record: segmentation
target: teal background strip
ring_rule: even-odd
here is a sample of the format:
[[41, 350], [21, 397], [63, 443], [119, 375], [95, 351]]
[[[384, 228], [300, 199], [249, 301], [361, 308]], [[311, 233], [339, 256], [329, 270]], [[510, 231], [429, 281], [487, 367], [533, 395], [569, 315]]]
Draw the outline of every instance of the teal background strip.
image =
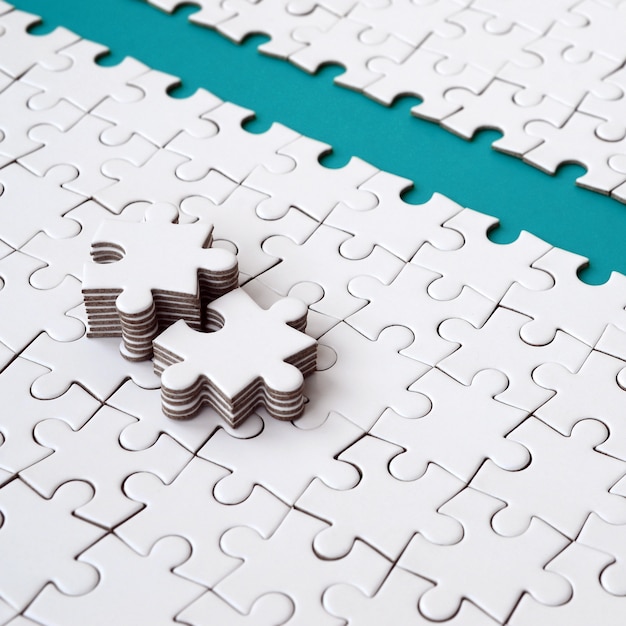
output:
[[505, 243], [515, 240], [521, 229], [529, 231], [555, 245], [590, 258], [591, 264], [579, 274], [584, 281], [595, 284], [605, 282], [613, 269], [626, 274], [624, 239], [626, 232], [626, 206], [610, 198], [574, 186], [574, 181], [585, 169], [567, 164], [553, 178], [513, 157], [496, 152], [489, 145], [501, 134], [485, 130], [468, 143], [435, 124], [412, 117], [408, 109], [420, 100], [405, 97], [390, 108], [378, 104], [363, 95], [333, 85], [332, 78], [343, 71], [337, 67], [326, 67], [312, 77], [286, 62], [259, 54], [255, 48], [267, 38], [256, 36], [239, 45], [206, 28], [189, 23], [187, 17], [198, 9], [187, 5], [170, 16], [139, 0], [16, 0], [12, 3], [19, 9], [41, 15], [45, 23], [32, 29], [33, 34], [46, 32], [59, 25], [109, 47], [113, 53], [99, 62], [110, 65], [132, 55], [152, 67], [179, 76], [184, 84], [171, 95], [182, 98], [202, 86], [222, 98], [254, 110], [258, 117], [245, 127], [252, 132], [263, 132], [274, 120], [333, 146], [333, 153], [321, 160], [325, 166], [340, 167], [354, 154], [382, 169], [412, 179], [416, 187], [404, 196], [407, 201], [421, 204], [437, 190], [463, 205], [499, 217], [502, 225], [489, 234], [493, 242]]

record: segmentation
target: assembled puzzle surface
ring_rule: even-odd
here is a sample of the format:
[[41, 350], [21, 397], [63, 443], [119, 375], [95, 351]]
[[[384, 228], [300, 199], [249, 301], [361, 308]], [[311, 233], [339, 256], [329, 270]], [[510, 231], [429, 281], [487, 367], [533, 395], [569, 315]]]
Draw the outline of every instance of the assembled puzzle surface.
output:
[[[412, 183], [354, 157], [343, 169], [326, 169], [317, 159], [329, 146], [278, 125], [254, 136], [240, 127], [249, 112], [201, 90], [189, 99], [173, 100], [165, 92], [177, 80], [130, 58], [107, 68], [93, 62], [103, 48], [61, 28], [39, 37], [25, 32], [37, 19], [0, 1], [0, 609], [0, 623], [15, 626], [182, 624], [297, 624], [509, 626], [624, 624], [626, 603], [626, 277], [615, 272], [605, 285], [587, 286], [575, 274], [586, 260], [523, 231], [514, 243], [499, 246], [486, 237], [495, 219], [436, 194], [424, 205], [408, 205], [399, 196]], [[361, 51], [340, 45], [355, 36], [351, 18], [408, 25], [403, 12], [421, 11], [439, 20], [460, 11], [457, 27], [468, 33], [479, 13], [501, 5], [487, 0], [390, 3], [398, 15], [381, 18], [382, 1], [203, 2], [196, 19], [212, 21], [233, 38], [288, 10], [293, 16], [277, 22], [269, 49], [311, 67], [331, 49], [362, 59]], [[595, 20], [624, 6], [613, 2], [510, 2], [484, 31], [516, 46], [552, 29], [578, 33], [579, 24], [554, 26], [565, 12]], [[138, 315], [142, 357], [160, 319], [182, 318], [155, 341], [155, 363], [175, 408], [208, 395], [213, 399], [190, 420], [171, 419], [163, 413], [161, 381], [150, 360], [125, 359], [119, 351], [121, 324], [111, 289], [128, 289], [128, 316]], [[226, 416], [217, 390], [189, 376], [224, 361], [224, 387], [241, 376], [275, 376], [262, 392], [282, 398], [288, 419], [305, 410], [294, 422], [272, 418], [273, 402], [240, 421], [258, 387], [244, 387], [243, 400]], [[154, 273], [162, 258], [132, 260], [137, 238], [122, 239], [157, 218], [158, 225], [195, 234], [182, 245], [181, 276]], [[203, 303], [200, 284], [230, 292], [208, 306], [222, 348], [201, 361], [191, 328]], [[95, 310], [82, 301], [93, 242], [102, 242], [117, 284], [97, 283], [107, 296]], [[431, 32], [425, 25], [408, 40], [371, 33], [367, 45], [398, 63]], [[467, 89], [458, 101], [512, 93], [502, 80], [477, 97], [477, 65], [449, 69], [449, 85]], [[247, 321], [258, 314], [293, 327], [254, 336]], [[321, 37], [309, 30], [287, 37], [301, 18], [327, 36], [325, 47], [295, 45]], [[550, 126], [555, 106], [529, 96], [524, 102]], [[100, 337], [86, 336], [88, 316], [101, 317]], [[440, 42], [456, 41], [457, 33], [433, 31]], [[512, 50], [490, 46], [494, 60]], [[474, 41], [471, 49], [487, 58], [483, 44]], [[433, 59], [448, 52], [422, 47]], [[177, 376], [164, 374], [187, 359]], [[241, 288], [232, 291], [235, 266]], [[365, 75], [348, 72], [363, 87]]]

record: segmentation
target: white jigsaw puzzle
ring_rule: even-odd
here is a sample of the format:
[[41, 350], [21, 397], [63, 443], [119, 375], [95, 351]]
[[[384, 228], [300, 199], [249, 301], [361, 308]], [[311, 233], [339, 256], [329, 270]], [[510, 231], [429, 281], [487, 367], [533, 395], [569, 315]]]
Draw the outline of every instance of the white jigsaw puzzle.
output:
[[[99, 64], [109, 49], [60, 27], [30, 35], [40, 19], [0, 0], [0, 617], [7, 626], [161, 625], [402, 624], [457, 626], [622, 626], [626, 612], [626, 278], [615, 271], [603, 286], [585, 285], [576, 274], [587, 261], [523, 231], [515, 242], [500, 246], [486, 236], [498, 221], [437, 194], [418, 206], [402, 199], [413, 183], [353, 156], [342, 168], [327, 168], [319, 161], [332, 147], [277, 123], [258, 134], [245, 129], [255, 113], [200, 89], [185, 99], [168, 95], [182, 81], [132, 58]], [[388, 105], [404, 94], [423, 99], [411, 111], [469, 139], [482, 128], [497, 128], [505, 135], [493, 145], [551, 173], [568, 161], [581, 163], [589, 170], [577, 183], [626, 201], [626, 84], [625, 3], [603, 0], [197, 0], [190, 19], [238, 41], [261, 32], [271, 37], [259, 49], [312, 71], [333, 62], [346, 68], [335, 80]], [[104, 269], [126, 254], [130, 262], [114, 278], [121, 284], [164, 291], [168, 320], [183, 318], [198, 285], [197, 266], [186, 280], [193, 249], [212, 239], [215, 255], [229, 260], [230, 300], [203, 301], [197, 326], [181, 345], [162, 336], [156, 363], [124, 360], [117, 338], [89, 337], [81, 288], [90, 287], [83, 268], [102, 222], [134, 229], [165, 206], [168, 227], [201, 233], [176, 249], [169, 235], [149, 259], [125, 239], [104, 235]], [[236, 408], [256, 408], [242, 424], [228, 424], [214, 407], [203, 406], [193, 420], [172, 420], [163, 412], [163, 388], [174, 360], [190, 357], [194, 377], [208, 365], [238, 383], [228, 391]], [[276, 359], [292, 385], [274, 384], [278, 417], [304, 415], [293, 422], [276, 420], [249, 395]], [[284, 336], [270, 328], [252, 331], [252, 312], [278, 317]], [[178, 409], [199, 398], [187, 379], [175, 396]], [[186, 4], [180, 0], [148, 0], [169, 13]], [[102, 334], [111, 330], [105, 306], [100, 321]], [[225, 402], [219, 384], [212, 398]]]

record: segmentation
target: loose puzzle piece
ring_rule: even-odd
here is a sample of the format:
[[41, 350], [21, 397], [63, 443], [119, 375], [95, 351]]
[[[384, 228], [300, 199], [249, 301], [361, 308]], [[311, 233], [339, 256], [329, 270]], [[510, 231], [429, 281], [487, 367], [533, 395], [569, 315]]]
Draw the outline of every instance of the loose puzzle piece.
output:
[[468, 386], [474, 375], [482, 369], [498, 369], [508, 377], [509, 387], [498, 396], [501, 401], [529, 411], [535, 410], [553, 395], [549, 391], [538, 386], [532, 379], [532, 371], [543, 363], [556, 362], [572, 371], [578, 370], [590, 352], [587, 345], [558, 330], [553, 341], [543, 346], [530, 345], [520, 340], [520, 330], [530, 319], [513, 311], [499, 307], [482, 328], [477, 329], [464, 320], [446, 320], [440, 325], [439, 332], [443, 338], [460, 343], [461, 347], [438, 364], [438, 368]]
[[280, 592], [288, 596], [294, 604], [294, 622], [322, 624], [338, 624], [337, 620], [324, 611], [320, 600], [325, 589], [334, 584], [349, 581], [369, 596], [378, 587], [392, 565], [379, 554], [358, 540], [347, 557], [336, 560], [323, 560], [314, 553], [312, 546], [314, 537], [327, 525], [320, 520], [294, 509], [287, 516], [283, 522], [269, 538], [265, 539], [250, 527], [237, 527], [226, 532], [222, 537], [221, 546], [225, 553], [243, 559], [243, 564], [217, 584], [214, 590], [241, 611], [247, 613], [256, 599], [268, 592]]
[[502, 132], [504, 136], [491, 143], [494, 149], [517, 156], [521, 156], [541, 143], [541, 138], [530, 136], [524, 129], [528, 122], [539, 119], [548, 122], [554, 126], [562, 126], [574, 110], [570, 107], [548, 96], [544, 96], [536, 103], [526, 104], [515, 99], [522, 92], [519, 86], [495, 78], [483, 91], [478, 94], [467, 88], [454, 88], [446, 92], [445, 99], [459, 106], [458, 110], [441, 122], [442, 126], [468, 140], [473, 138], [477, 131], [484, 129], [495, 129]]
[[411, 113], [418, 117], [438, 121], [455, 112], [459, 108], [443, 96], [452, 88], [463, 87], [476, 93], [482, 91], [489, 83], [492, 78], [491, 74], [477, 67], [466, 65], [453, 72], [441, 72], [441, 65], [445, 67], [446, 57], [420, 47], [415, 50], [400, 64], [384, 58], [372, 58], [367, 65], [374, 73], [383, 75], [365, 88], [364, 93], [382, 104], [390, 105], [399, 97], [410, 95], [420, 98], [423, 102], [411, 108]]
[[338, 204], [323, 222], [328, 225], [352, 233], [354, 237], [344, 242], [340, 248], [340, 254], [351, 259], [360, 259], [369, 255], [374, 249], [376, 245], [381, 246], [405, 261], [409, 261], [420, 247], [427, 241], [439, 249], [451, 250], [461, 247], [464, 241], [460, 233], [443, 227], [443, 223], [462, 210], [461, 206], [436, 192], [427, 203], [420, 205], [413, 205], [402, 201], [401, 194], [413, 187], [412, 181], [384, 172], [380, 172], [358, 187], [375, 195], [378, 199], [378, 205], [371, 209], [357, 210], [343, 203]]
[[308, 44], [288, 57], [295, 65], [314, 74], [324, 64], [340, 64], [346, 71], [333, 79], [335, 83], [360, 91], [379, 77], [367, 66], [370, 59], [376, 57], [388, 59], [393, 62], [400, 63], [414, 50], [413, 46], [395, 36], [379, 31], [377, 32], [362, 23], [347, 17], [336, 21], [328, 30], [309, 25], [296, 28], [292, 34], [294, 41]]
[[508, 436], [528, 448], [531, 459], [527, 467], [515, 472], [501, 470], [488, 461], [480, 469], [470, 484], [475, 488], [507, 502], [507, 506], [495, 514], [491, 524], [496, 532], [508, 536], [521, 534], [527, 530], [532, 519], [538, 517], [572, 539], [576, 538], [590, 512], [595, 512], [613, 523], [626, 523], [626, 499], [609, 491], [626, 473], [626, 463], [596, 451], [595, 447], [606, 439], [608, 432], [605, 426], [596, 420], [583, 420], [575, 425], [569, 436], [564, 437], [532, 416]]
[[524, 595], [508, 623], [512, 626], [528, 626], [534, 624], [549, 624], [553, 626], [585, 626], [596, 623], [599, 618], [605, 626], [619, 626], [623, 622], [624, 598], [607, 593], [600, 585], [600, 576], [610, 562], [612, 557], [574, 541], [547, 566], [546, 570], [566, 577], [572, 586], [573, 592], [571, 599], [565, 604], [558, 606], [547, 606], [528, 595]]
[[234, 16], [218, 24], [219, 31], [236, 42], [241, 42], [250, 35], [261, 33], [269, 36], [271, 40], [257, 47], [259, 51], [269, 55], [281, 58], [287, 58], [305, 45], [293, 38], [293, 33], [303, 23], [325, 30], [337, 21], [337, 17], [322, 7], [316, 6], [304, 17], [290, 13], [286, 10], [286, 6], [290, 0], [275, 0], [271, 2], [263, 2], [253, 3], [248, 0], [224, 0], [222, 6], [225, 10], [235, 12]]
[[463, 286], [468, 286], [498, 303], [513, 282], [517, 281], [533, 289], [546, 289], [554, 284], [551, 277], [546, 273], [530, 266], [551, 248], [549, 244], [523, 230], [515, 241], [504, 245], [491, 242], [486, 234], [500, 223], [498, 219], [468, 209], [464, 209], [445, 223], [446, 226], [460, 232], [465, 241], [464, 245], [454, 250], [439, 250], [427, 242], [418, 251], [411, 262], [441, 274], [442, 278], [430, 285], [428, 292], [434, 298], [448, 300], [459, 295]]
[[88, 481], [95, 489], [94, 498], [76, 510], [76, 515], [101, 526], [112, 528], [141, 508], [138, 504], [125, 497], [122, 492], [122, 483], [132, 472], [151, 471], [164, 481], [170, 482], [191, 458], [191, 454], [164, 434], [149, 450], [127, 451], [118, 444], [119, 433], [136, 419], [105, 405], [82, 427], [75, 431], [64, 421], [51, 419], [39, 423], [34, 430], [34, 437], [39, 444], [55, 450], [50, 456], [21, 472], [21, 477], [45, 497], [49, 497], [64, 482], [75, 479]]
[[33, 437], [33, 431], [38, 422], [51, 418], [62, 419], [74, 429], [80, 429], [94, 413], [100, 404], [78, 385], [72, 385], [66, 393], [58, 398], [46, 401], [37, 399], [30, 394], [30, 388], [33, 381], [47, 371], [44, 367], [18, 357], [0, 374], [0, 395], [8, 400], [3, 407], [0, 433], [4, 440], [0, 446], [0, 468], [12, 475], [39, 461], [50, 454], [50, 450], [37, 444]]
[[[493, 370], [484, 370], [476, 374], [468, 387], [463, 385], [434, 368], [411, 387], [429, 400], [430, 406], [419, 417], [408, 419], [386, 410], [371, 430], [371, 434], [401, 446], [406, 450], [393, 458], [389, 465], [390, 474], [401, 480], [414, 480], [425, 472], [429, 463], [435, 462], [467, 483], [487, 457], [499, 466], [508, 470], [520, 470], [529, 462], [529, 455], [525, 447], [504, 437], [527, 417], [527, 412], [497, 401], [494, 397], [506, 389], [508, 382], [503, 373]], [[469, 440], [477, 443], [471, 446], [466, 445]]]
[[224, 428], [232, 437], [249, 438], [257, 435], [263, 429], [263, 422], [259, 416], [251, 416], [246, 422], [236, 429], [229, 427], [217, 413], [209, 407], [204, 407], [192, 422], [169, 419], [162, 410], [160, 389], [145, 389], [128, 380], [105, 402], [109, 405], [138, 419], [130, 424], [120, 433], [120, 445], [129, 450], [146, 450], [156, 443], [161, 434], [166, 434], [194, 454], [210, 437], [219, 428]]
[[175, 570], [177, 574], [211, 588], [238, 566], [237, 561], [226, 555], [219, 548], [220, 538], [228, 529], [239, 524], [244, 524], [266, 538], [274, 532], [289, 510], [285, 504], [261, 487], [255, 487], [249, 498], [237, 505], [224, 505], [213, 498], [213, 490], [216, 483], [230, 472], [225, 469], [201, 458], [193, 458], [171, 484], [164, 484], [153, 473], [135, 473], [125, 481], [124, 490], [127, 496], [147, 506], [116, 529], [116, 534], [134, 549], [143, 554], [147, 553], [151, 545], [161, 537], [172, 535], [184, 537], [191, 544], [191, 557]]
[[278, 123], [273, 123], [267, 131], [260, 133], [253, 133], [243, 129], [243, 123], [256, 117], [254, 112], [231, 103], [224, 103], [203, 115], [202, 120], [212, 129], [201, 135], [194, 135], [187, 131], [182, 132], [166, 145], [168, 149], [188, 157], [190, 161], [181, 164], [175, 173], [183, 180], [196, 180], [202, 178], [212, 169], [217, 169], [233, 180], [241, 182], [257, 167], [262, 165], [267, 169], [276, 173], [286, 172], [294, 167], [294, 162], [289, 156], [279, 154], [278, 150], [296, 140], [300, 136], [296, 132]]
[[270, 255], [280, 258], [281, 262], [260, 275], [259, 280], [283, 295], [287, 295], [292, 287], [299, 283], [305, 282], [317, 284], [323, 289], [324, 295], [312, 308], [318, 311], [339, 319], [344, 319], [361, 308], [361, 304], [349, 292], [347, 288], [351, 279], [360, 275], [372, 276], [387, 284], [397, 275], [403, 264], [398, 258], [378, 246], [367, 258], [356, 260], [347, 259], [339, 253], [340, 246], [351, 236], [346, 233], [322, 224], [305, 242], [299, 245], [286, 236], [276, 236], [268, 238], [263, 244], [263, 250]]
[[19, 612], [25, 609], [47, 582], [53, 582], [62, 593], [72, 595], [86, 593], [98, 583], [97, 573], [89, 565], [75, 561], [78, 555], [104, 534], [103, 529], [79, 519], [72, 513], [90, 500], [94, 489], [86, 483], [74, 481], [64, 484], [44, 499], [17, 478], [0, 488], [0, 547], [5, 565], [0, 570], [0, 581], [3, 599]]
[[42, 147], [21, 158], [20, 163], [38, 175], [43, 176], [51, 168], [59, 164], [71, 165], [78, 173], [77, 177], [63, 184], [65, 188], [85, 196], [89, 196], [110, 184], [110, 180], [99, 171], [103, 162], [122, 157], [137, 166], [141, 165], [156, 152], [156, 146], [135, 134], [125, 143], [119, 146], [109, 146], [101, 141], [102, 134], [112, 127], [109, 123], [88, 114], [65, 132], [52, 125], [41, 125], [33, 127], [28, 134], [29, 138]]
[[103, 221], [92, 240], [91, 254], [94, 262], [85, 265], [83, 276], [83, 295], [89, 322], [88, 335], [92, 337], [122, 336], [123, 346], [122, 353], [127, 359], [138, 360], [152, 357], [152, 341], [160, 330], [181, 319], [186, 320], [196, 328], [202, 328], [203, 310], [207, 303], [235, 288], [238, 280], [238, 269], [236, 256], [227, 250], [211, 248], [212, 236], [212, 224], [201, 221], [190, 224], [178, 224], [178, 210], [172, 205], [159, 203], [147, 208], [145, 222]]
[[244, 185], [265, 193], [270, 197], [259, 205], [258, 212], [263, 219], [275, 219], [281, 217], [293, 206], [321, 222], [340, 201], [356, 209], [374, 208], [378, 200], [373, 194], [359, 189], [360, 185], [379, 171], [375, 167], [354, 156], [345, 166], [338, 168], [328, 168], [320, 164], [319, 157], [332, 151], [330, 145], [302, 136], [279, 150], [278, 154], [287, 156], [294, 160], [295, 166], [289, 171], [276, 173], [262, 165], [257, 168], [243, 181]]
[[[310, 236], [318, 225], [316, 221], [294, 208], [290, 209], [285, 216], [275, 220], [265, 220], [257, 215], [257, 206], [268, 196], [240, 185], [223, 203], [217, 205], [207, 199], [198, 196], [184, 200], [181, 204], [181, 218], [189, 216], [214, 224], [213, 236], [215, 240], [226, 240], [233, 243], [237, 250], [237, 259], [240, 272], [247, 277], [256, 277], [276, 263], [276, 259], [263, 251], [262, 244], [269, 237], [275, 235], [285, 235], [300, 245]], [[246, 228], [240, 227], [245, 223]]]
[[408, 417], [422, 415], [427, 405], [421, 395], [412, 391], [411, 385], [431, 367], [398, 353], [413, 341], [413, 335], [408, 329], [400, 327], [385, 328], [375, 340], [370, 340], [344, 323], [339, 323], [319, 339], [337, 356], [333, 366], [317, 372], [306, 382], [305, 393], [308, 399], [304, 415], [298, 422], [299, 428], [314, 429], [328, 419], [333, 412], [343, 415], [364, 431], [370, 429], [387, 406]]
[[533, 380], [541, 386], [556, 392], [548, 401], [535, 412], [536, 416], [563, 435], [567, 435], [578, 421], [587, 418], [594, 418], [604, 423], [609, 431], [609, 438], [597, 447], [598, 451], [614, 456], [626, 461], [626, 435], [623, 409], [626, 398], [626, 390], [618, 383], [618, 377], [626, 371], [626, 362], [593, 350], [578, 371], [573, 373], [561, 365], [550, 363], [540, 365], [533, 371]]
[[29, 130], [39, 124], [50, 124], [62, 131], [68, 130], [84, 113], [77, 107], [66, 101], [59, 101], [57, 105], [50, 109], [42, 110], [31, 109], [28, 105], [30, 98], [39, 93], [38, 89], [19, 81], [15, 81], [6, 88], [0, 91], [0, 106], [3, 112], [4, 121], [0, 121], [0, 165], [4, 166], [38, 148], [40, 144], [29, 136]]
[[[323, 601], [325, 609], [332, 614], [355, 626], [377, 626], [384, 623], [393, 615], [393, 620], [399, 624], [412, 624], [416, 626], [432, 626], [432, 622], [421, 615], [418, 606], [421, 596], [432, 587], [432, 583], [399, 567], [394, 567], [374, 596], [369, 597], [355, 587], [345, 583], [331, 586], [324, 592]], [[464, 600], [458, 613], [446, 622], [446, 626], [496, 626], [497, 622], [468, 602]]]
[[460, 295], [450, 300], [437, 300], [428, 295], [428, 288], [433, 281], [440, 279], [441, 275], [408, 262], [393, 281], [388, 286], [369, 276], [360, 276], [351, 280], [348, 287], [351, 294], [359, 298], [367, 300], [368, 304], [348, 318], [347, 322], [372, 340], [388, 325], [401, 325], [410, 329], [416, 340], [401, 353], [433, 366], [455, 350], [455, 345], [443, 339], [437, 332], [440, 323], [447, 319], [461, 316], [477, 328], [485, 323], [495, 308], [494, 302], [467, 286], [462, 288]]
[[44, 176], [37, 176], [17, 163], [12, 163], [0, 170], [0, 227], [3, 241], [18, 249], [41, 230], [54, 238], [69, 237], [78, 233], [79, 228], [75, 221], [64, 219], [63, 215], [86, 200], [86, 197], [63, 188], [63, 184], [68, 182], [76, 177], [76, 171], [72, 166], [58, 165], [48, 170]]
[[96, 192], [93, 198], [117, 214], [129, 204], [139, 201], [166, 202], [178, 207], [185, 198], [198, 195], [209, 198], [218, 205], [237, 187], [236, 183], [215, 170], [211, 170], [206, 177], [196, 181], [183, 181], [175, 175], [177, 167], [188, 160], [184, 157], [166, 150], [159, 150], [149, 160], [139, 167], [124, 159], [114, 159], [103, 164], [101, 169], [104, 175], [117, 181], [109, 186]]
[[[59, 100], [65, 99], [85, 111], [90, 111], [101, 101], [107, 97], [112, 96], [120, 100], [136, 100], [141, 98], [142, 94], [141, 90], [128, 84], [130, 80], [148, 71], [149, 67], [127, 56], [119, 65], [105, 66], [97, 64], [96, 60], [110, 52], [106, 47], [85, 39], [81, 39], [59, 51], [54, 59], [50, 62], [46, 59], [42, 60], [26, 73], [21, 80], [42, 90], [42, 93], [32, 97], [29, 102], [30, 106], [36, 109], [52, 108]], [[63, 63], [62, 69], [57, 68]]]
[[21, 356], [41, 364], [50, 370], [35, 381], [30, 391], [37, 398], [48, 399], [60, 396], [75, 382], [79, 384], [101, 401], [105, 400], [129, 377], [140, 386], [148, 388], [158, 388], [159, 380], [153, 371], [151, 362], [131, 362], [119, 355], [119, 340], [113, 338], [107, 339], [90, 340], [85, 335], [76, 341], [59, 342], [52, 339], [43, 332], [28, 347]]
[[202, 116], [222, 103], [220, 99], [203, 89], [199, 89], [192, 95], [185, 98], [174, 98], [169, 95], [169, 91], [181, 85], [180, 78], [152, 69], [130, 80], [126, 84], [139, 88], [144, 96], [132, 102], [118, 100], [114, 97], [107, 97], [91, 113], [111, 122], [115, 125], [102, 132], [101, 140], [108, 145], [119, 145], [128, 143], [134, 134], [140, 135], [159, 147], [163, 147], [180, 132], [184, 131], [196, 137], [211, 131], [211, 123], [204, 120]]
[[292, 506], [312, 480], [317, 477], [330, 487], [337, 489], [349, 489], [359, 482], [359, 474], [355, 467], [345, 462], [338, 461], [336, 457], [362, 435], [362, 430], [338, 414], [333, 414], [319, 427], [312, 430], [303, 430], [288, 422], [283, 422], [264, 417], [264, 430], [256, 437], [249, 439], [238, 439], [221, 430], [214, 434], [197, 455], [221, 465], [232, 471], [215, 486], [214, 495], [217, 500], [226, 504], [235, 504], [243, 501], [251, 495], [254, 485], [261, 485]]
[[293, 614], [293, 603], [285, 595], [277, 593], [269, 593], [262, 596], [253, 604], [249, 613], [242, 613], [238, 611], [212, 591], [208, 591], [183, 610], [178, 616], [178, 621], [193, 626], [212, 626], [216, 624], [227, 624], [231, 626], [248, 626], [252, 623], [256, 626], [273, 626], [286, 623]]
[[[440, 544], [456, 543], [463, 537], [463, 529], [457, 521], [438, 512], [439, 508], [464, 487], [464, 483], [436, 465], [430, 464], [422, 476], [412, 481], [398, 480], [385, 471], [390, 459], [401, 451], [399, 447], [374, 437], [365, 436], [340, 455], [338, 459], [352, 464], [359, 469], [361, 476], [360, 482], [349, 490], [340, 491], [331, 489], [318, 479], [313, 481], [296, 503], [297, 508], [329, 522], [331, 526], [323, 529], [314, 539], [313, 548], [318, 555], [326, 559], [342, 558], [351, 551], [357, 538], [367, 543], [393, 562], [398, 558], [414, 534], [418, 532], [431, 541]], [[379, 515], [382, 509], [395, 512], [392, 517]]]
[[[257, 305], [244, 290], [237, 289], [212, 302], [207, 308], [208, 322], [206, 327], [214, 332], [201, 333], [190, 328], [182, 319], [158, 336], [154, 343], [154, 370], [161, 375], [163, 410], [168, 416], [181, 419], [190, 417], [206, 402], [234, 427], [260, 405], [264, 406], [273, 417], [287, 421], [301, 416], [304, 402], [303, 395], [304, 377], [315, 370], [317, 341], [302, 332], [306, 322], [306, 306], [297, 299], [282, 299], [266, 310]], [[224, 354], [230, 355], [227, 364], [223, 358]]]
[[172, 573], [173, 569], [190, 557], [191, 549], [187, 541], [180, 537], [165, 537], [156, 542], [148, 554], [138, 554], [112, 534], [108, 534], [82, 554], [79, 558], [79, 563], [86, 563], [97, 569], [100, 576], [99, 584], [88, 594], [73, 597], [62, 594], [52, 586], [48, 585], [28, 609], [26, 615], [42, 623], [53, 625], [78, 626], [89, 624], [96, 626], [104, 626], [108, 624], [150, 624], [156, 626], [173, 626], [176, 622], [176, 612], [200, 596], [203, 590], [201, 586]]
[[626, 525], [609, 523], [593, 512], [587, 520], [577, 540], [581, 543], [592, 547], [614, 557], [615, 562], [602, 570], [600, 581], [606, 591], [623, 599], [626, 594], [626, 579], [624, 575], [624, 569], [626, 561]]
[[500, 623], [506, 622], [523, 592], [529, 593], [540, 602], [551, 606], [560, 605], [570, 600], [573, 591], [566, 579], [542, 568], [568, 544], [568, 540], [546, 523], [535, 517], [524, 534], [514, 537], [505, 537], [494, 532], [490, 525], [490, 519], [501, 506], [501, 502], [492, 497], [467, 488], [441, 508], [440, 512], [456, 518], [463, 524], [464, 536], [458, 543], [451, 545], [435, 545], [416, 533], [397, 565], [434, 582], [435, 586], [424, 593], [419, 600], [419, 611], [430, 620], [441, 621], [451, 619], [459, 609], [463, 599], [470, 600]]
[[55, 59], [55, 52], [78, 41], [78, 36], [64, 28], [58, 27], [44, 35], [33, 36], [26, 32], [29, 28], [42, 22], [39, 17], [22, 11], [10, 10], [11, 5], [3, 2], [4, 10], [0, 10], [0, 69], [14, 78], [18, 78], [38, 62], [43, 59], [50, 63], [60, 69], [67, 65], [67, 61]]
[[44, 330], [54, 339], [61, 341], [73, 341], [84, 335], [85, 330], [82, 322], [65, 314], [80, 303], [80, 284], [75, 278], [68, 276], [55, 289], [43, 290], [35, 289], [29, 283], [29, 278], [35, 271], [43, 266], [41, 262], [21, 252], [17, 251], [10, 254], [0, 261], [0, 304], [2, 308], [0, 319], [0, 337], [7, 346], [17, 353], [21, 351]]
[[[521, 328], [520, 335], [525, 342], [537, 345], [544, 345], [553, 339], [557, 330], [562, 330], [593, 347], [597, 343], [608, 322], [626, 331], [626, 276], [613, 271], [608, 281], [601, 285], [589, 285], [580, 280], [577, 275], [577, 271], [588, 264], [589, 259], [558, 248], [553, 248], [542, 257], [533, 263], [533, 267], [543, 270], [554, 278], [554, 287], [542, 290], [533, 290], [518, 284], [513, 284], [501, 301], [502, 305], [534, 318]], [[579, 305], [585, 303], [583, 316]]]

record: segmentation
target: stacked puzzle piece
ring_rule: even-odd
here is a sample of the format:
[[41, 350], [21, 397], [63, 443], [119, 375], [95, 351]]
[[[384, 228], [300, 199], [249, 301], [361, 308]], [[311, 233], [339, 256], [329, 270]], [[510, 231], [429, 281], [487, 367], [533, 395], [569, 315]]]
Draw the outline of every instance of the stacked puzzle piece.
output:
[[[411, 183], [354, 158], [345, 168], [330, 170], [317, 160], [329, 147], [277, 125], [255, 136], [240, 128], [247, 113], [200, 90], [191, 100], [173, 100], [165, 91], [175, 80], [130, 59], [109, 68], [92, 62], [103, 48], [62, 29], [35, 38], [24, 31], [36, 18], [0, 4], [0, 146], [0, 392], [4, 401], [0, 422], [0, 623], [12, 626], [108, 624], [365, 624], [400, 623], [496, 626], [622, 624], [625, 612], [626, 512], [626, 277], [615, 272], [603, 286], [584, 285], [575, 274], [586, 260], [524, 233], [510, 245], [493, 244], [485, 235], [498, 221], [437, 195], [421, 206], [408, 205], [399, 196]], [[258, 347], [247, 334], [245, 319], [253, 302], [281, 325], [290, 354], [268, 341], [272, 359], [291, 364], [291, 387], [278, 389], [292, 414], [292, 392], [312, 368], [310, 346], [319, 339], [317, 370], [304, 382], [305, 411], [295, 422], [274, 419], [261, 407], [235, 430], [220, 417], [220, 407], [204, 406], [193, 421], [170, 420], [161, 412], [161, 381], [148, 362], [121, 358], [118, 337], [87, 339], [82, 292], [91, 244], [102, 223], [141, 225], [163, 202], [177, 207], [179, 225], [213, 223], [213, 251], [236, 253], [241, 287], [208, 303], [210, 335], [244, 333], [224, 375], [245, 371]], [[191, 384], [186, 374], [172, 384], [175, 409]], [[304, 307], [284, 297], [296, 297], [308, 306], [306, 334], [301, 334]], [[164, 331], [163, 343], [183, 325], [181, 320]], [[186, 353], [170, 344], [161, 346], [184, 361]], [[323, 4], [351, 8], [353, 3], [333, 0]], [[235, 425], [244, 400], [230, 415]], [[306, 14], [312, 3], [294, 2]]]
[[[576, 183], [626, 202], [626, 44], [626, 4], [618, 0], [363, 0], [326, 0], [317, 3], [306, 0], [195, 0], [199, 10], [189, 16], [192, 22], [214, 29], [238, 43], [258, 32], [271, 38], [258, 47], [262, 53], [285, 59], [311, 73], [328, 64], [337, 64], [346, 71], [335, 78], [335, 83], [358, 91], [388, 106], [399, 97], [414, 96], [423, 101], [410, 109], [415, 116], [435, 121], [467, 140], [484, 128], [500, 130], [504, 136], [493, 143], [494, 148], [518, 157], [548, 173], [554, 173], [561, 164], [576, 162], [588, 170]], [[185, 3], [181, 0], [147, 0], [169, 13]]]

